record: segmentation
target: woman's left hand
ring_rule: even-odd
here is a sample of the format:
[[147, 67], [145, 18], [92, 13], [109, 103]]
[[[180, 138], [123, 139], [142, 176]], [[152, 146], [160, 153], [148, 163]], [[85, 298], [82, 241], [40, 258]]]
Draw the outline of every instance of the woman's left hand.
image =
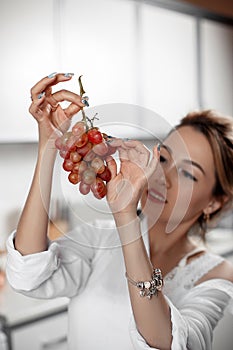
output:
[[107, 163], [110, 170], [112, 178], [107, 185], [107, 200], [113, 214], [117, 214], [124, 213], [132, 215], [136, 214], [137, 207], [143, 191], [147, 183], [148, 179], [154, 172], [158, 163], [159, 153], [156, 145], [153, 150], [152, 158], [150, 160], [150, 152], [141, 142], [133, 140], [125, 141], [121, 139], [114, 139], [111, 143], [112, 146], [117, 147], [118, 153], [119, 151], [120, 166], [119, 172], [117, 172], [117, 162], [111, 157], [107, 157]]

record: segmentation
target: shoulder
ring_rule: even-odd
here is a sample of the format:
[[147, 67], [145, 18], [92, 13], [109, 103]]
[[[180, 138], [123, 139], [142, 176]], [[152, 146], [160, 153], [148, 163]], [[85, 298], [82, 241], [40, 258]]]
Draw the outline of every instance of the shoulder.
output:
[[229, 261], [224, 259], [221, 263], [216, 266], [203, 276], [196, 284], [197, 285], [205, 281], [207, 281], [211, 279], [222, 279], [227, 280], [233, 283], [233, 264]]

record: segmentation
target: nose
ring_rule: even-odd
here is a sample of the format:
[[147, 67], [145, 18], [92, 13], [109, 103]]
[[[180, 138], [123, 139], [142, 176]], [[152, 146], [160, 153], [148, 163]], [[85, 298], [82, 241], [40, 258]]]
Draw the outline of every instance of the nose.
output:
[[171, 188], [173, 182], [176, 181], [178, 172], [177, 171], [175, 164], [173, 164], [168, 167], [164, 167], [159, 170], [158, 182], [162, 185], [166, 187], [167, 189]]
[[165, 172], [163, 167], [159, 164], [159, 165], [156, 170], [156, 180], [157, 184], [161, 187], [166, 187], [167, 185], [166, 173]]

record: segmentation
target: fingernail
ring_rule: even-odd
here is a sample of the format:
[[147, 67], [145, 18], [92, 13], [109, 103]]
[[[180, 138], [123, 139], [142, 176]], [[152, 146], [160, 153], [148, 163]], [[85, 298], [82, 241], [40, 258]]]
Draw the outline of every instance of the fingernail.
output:
[[74, 73], [65, 73], [64, 76], [66, 77], [70, 77], [74, 76]]
[[126, 138], [122, 138], [122, 141], [130, 141], [132, 139]]
[[110, 137], [112, 138], [108, 138], [106, 141], [106, 143], [110, 144], [116, 142], [117, 140], [117, 138], [115, 137]]
[[40, 99], [45, 95], [45, 92], [41, 92], [43, 93], [38, 94], [37, 98]]
[[54, 72], [50, 74], [49, 73], [48, 78], [52, 78], [56, 76], [57, 72]]
[[161, 144], [159, 142], [157, 146], [157, 151], [160, 152], [161, 146]]
[[89, 98], [90, 97], [86, 96], [82, 98], [82, 103], [87, 107], [89, 107], [89, 103], [88, 102]]

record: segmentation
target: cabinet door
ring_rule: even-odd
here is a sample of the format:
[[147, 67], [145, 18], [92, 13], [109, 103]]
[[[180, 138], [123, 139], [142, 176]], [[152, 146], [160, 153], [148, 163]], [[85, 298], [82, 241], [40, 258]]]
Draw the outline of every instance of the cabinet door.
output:
[[[150, 4], [145, 3], [141, 5], [140, 14], [140, 23], [141, 33], [140, 38], [141, 80], [141, 102], [140, 104], [158, 113], [169, 125], [173, 125], [185, 114], [194, 108], [198, 108], [197, 93], [196, 48], [196, 21], [194, 17], [159, 8]], [[146, 129], [155, 128], [160, 129], [159, 120], [153, 124], [148, 118], [148, 126], [144, 120]]]
[[203, 85], [203, 107], [215, 109], [223, 113], [228, 114], [233, 116], [233, 27], [217, 23], [209, 20], [204, 20], [201, 27], [202, 39], [202, 63]]
[[[135, 38], [135, 9], [134, 2], [127, 0], [123, 1], [113, 0], [87, 0], [83, 1], [67, 0], [63, 2], [61, 11], [62, 15], [61, 20], [61, 55], [62, 66], [63, 70], [69, 70], [81, 75], [83, 75], [83, 80], [90, 98], [90, 102], [91, 106], [107, 103], [118, 102], [135, 103], [135, 47], [137, 38]], [[74, 78], [74, 90], [79, 91], [77, 82]]]
[[33, 141], [37, 139], [37, 128], [36, 123], [30, 115], [28, 111], [31, 102], [30, 97], [30, 89], [37, 81], [57, 68], [54, 60], [55, 50], [53, 32], [53, 0], [40, 1], [32, 0], [1, 0], [0, 21], [1, 62], [0, 68], [1, 82], [0, 88], [1, 102], [0, 135], [0, 142], [19, 141]]
[[17, 329], [12, 332], [12, 346], [13, 350], [63, 350], [67, 350], [67, 313], [63, 313], [56, 316], [49, 317], [45, 319], [28, 325]]
[[[132, 109], [127, 106], [137, 103], [137, 76], [138, 72], [136, 52], [137, 54], [137, 40], [136, 9], [134, 1], [128, 0], [121, 1], [117, 0], [87, 0], [83, 1], [67, 0], [63, 2], [61, 10], [62, 15], [61, 20], [61, 55], [62, 69], [65, 71], [71, 71], [77, 74], [69, 84], [69, 88], [75, 91], [79, 92], [78, 80], [78, 75], [83, 75], [82, 81], [88, 96], [91, 110], [87, 111], [88, 116], [93, 117], [97, 111], [99, 120], [95, 125], [101, 126], [106, 125], [102, 130], [117, 136], [122, 136], [126, 134], [122, 128], [123, 123], [137, 123], [137, 117]], [[109, 127], [109, 123], [114, 123], [114, 126]]]

